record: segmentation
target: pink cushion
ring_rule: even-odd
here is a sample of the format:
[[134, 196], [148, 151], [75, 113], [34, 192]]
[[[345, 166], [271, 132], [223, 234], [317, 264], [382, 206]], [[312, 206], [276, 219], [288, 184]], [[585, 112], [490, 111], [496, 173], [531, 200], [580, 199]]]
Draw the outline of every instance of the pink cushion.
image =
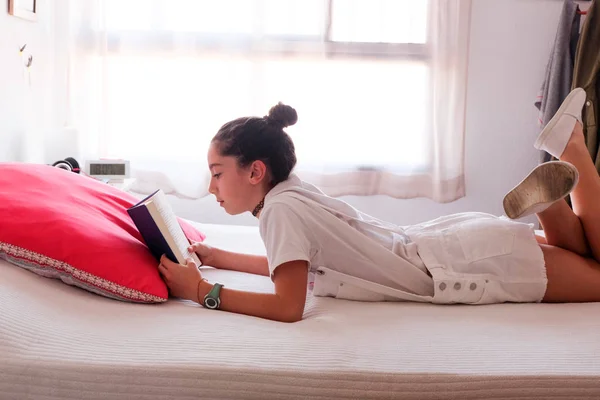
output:
[[[126, 211], [128, 207], [138, 202], [136, 197], [89, 177], [49, 166], [19, 163], [0, 163], [0, 257], [42, 276], [60, 279], [64, 282], [104, 296], [121, 300], [146, 303], [165, 302], [168, 297], [168, 289], [157, 269], [158, 261], [153, 257]], [[184, 221], [179, 219], [186, 236], [192, 241], [203, 241], [206, 236]]]

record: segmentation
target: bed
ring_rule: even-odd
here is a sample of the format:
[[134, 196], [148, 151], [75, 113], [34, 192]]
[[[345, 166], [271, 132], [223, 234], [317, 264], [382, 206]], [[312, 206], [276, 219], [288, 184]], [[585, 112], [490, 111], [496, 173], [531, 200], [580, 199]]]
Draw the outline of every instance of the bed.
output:
[[[482, 306], [444, 306], [408, 303], [362, 303], [324, 298], [308, 298], [303, 321], [289, 324], [205, 309], [192, 302], [173, 300], [157, 305], [130, 304], [106, 298], [39, 276], [0, 260], [0, 399], [392, 399], [502, 399], [506, 398], [553, 399], [600, 398], [600, 304], [513, 304]], [[258, 254], [265, 252], [255, 227], [196, 224], [208, 235], [207, 243], [227, 249]], [[268, 292], [274, 290], [269, 278], [229, 271], [205, 270], [205, 277], [221, 281], [228, 287]]]

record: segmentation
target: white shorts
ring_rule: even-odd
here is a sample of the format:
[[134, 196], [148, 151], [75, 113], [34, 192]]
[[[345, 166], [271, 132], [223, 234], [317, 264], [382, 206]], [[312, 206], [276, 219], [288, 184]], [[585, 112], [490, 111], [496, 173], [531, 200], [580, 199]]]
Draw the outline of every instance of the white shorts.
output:
[[543, 299], [547, 285], [546, 269], [542, 251], [535, 238], [535, 233], [533, 225], [518, 222], [484, 213], [461, 213], [443, 217], [407, 228], [406, 232], [413, 241], [417, 243], [419, 255], [434, 279], [434, 290], [433, 303], [444, 304], [460, 303], [465, 304], [486, 304], [510, 302], [539, 302]]

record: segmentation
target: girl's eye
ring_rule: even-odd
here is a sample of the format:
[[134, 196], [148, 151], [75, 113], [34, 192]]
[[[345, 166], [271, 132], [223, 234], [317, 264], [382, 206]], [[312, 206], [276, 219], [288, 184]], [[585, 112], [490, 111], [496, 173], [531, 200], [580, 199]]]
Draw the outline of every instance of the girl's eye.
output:
[[221, 175], [221, 173], [216, 173], [212, 175], [214, 176], [213, 177], [218, 179]]

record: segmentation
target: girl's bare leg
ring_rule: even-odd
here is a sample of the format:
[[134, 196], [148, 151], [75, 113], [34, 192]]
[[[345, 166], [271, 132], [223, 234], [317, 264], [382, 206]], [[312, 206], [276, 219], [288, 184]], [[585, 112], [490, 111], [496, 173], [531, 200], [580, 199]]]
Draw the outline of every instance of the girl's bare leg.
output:
[[[593, 255], [595, 259], [600, 261], [600, 227], [596, 222], [600, 222], [600, 207], [595, 205], [600, 197], [600, 179], [586, 147], [581, 122], [581, 112], [586, 100], [586, 93], [582, 88], [576, 88], [569, 93], [553, 117], [539, 134], [534, 144], [535, 148], [546, 151], [559, 159], [562, 163], [546, 163], [537, 167], [518, 185], [505, 196], [503, 203], [507, 216], [517, 219], [536, 211], [545, 234], [545, 241], [538, 238], [538, 242], [556, 246], [584, 256]], [[575, 209], [571, 209], [563, 198], [570, 193]]]
[[552, 303], [581, 302], [596, 302], [600, 301], [600, 263], [591, 258], [585, 258], [574, 253], [558, 247], [540, 244], [545, 259], [547, 278], [548, 280], [546, 292], [542, 301]]
[[542, 243], [562, 248], [570, 251], [582, 256], [590, 256], [590, 251], [582, 224], [579, 218], [568, 205], [565, 200], [560, 200], [548, 208], [537, 215], [545, 235], [545, 239]]
[[586, 146], [581, 124], [577, 122], [570, 139], [564, 151], [559, 159], [573, 164], [577, 169], [579, 173], [579, 181], [577, 185], [571, 193], [571, 200], [573, 207], [574, 214], [578, 217], [581, 222], [583, 230], [592, 254], [595, 260], [600, 260], [600, 177], [591, 158]]

